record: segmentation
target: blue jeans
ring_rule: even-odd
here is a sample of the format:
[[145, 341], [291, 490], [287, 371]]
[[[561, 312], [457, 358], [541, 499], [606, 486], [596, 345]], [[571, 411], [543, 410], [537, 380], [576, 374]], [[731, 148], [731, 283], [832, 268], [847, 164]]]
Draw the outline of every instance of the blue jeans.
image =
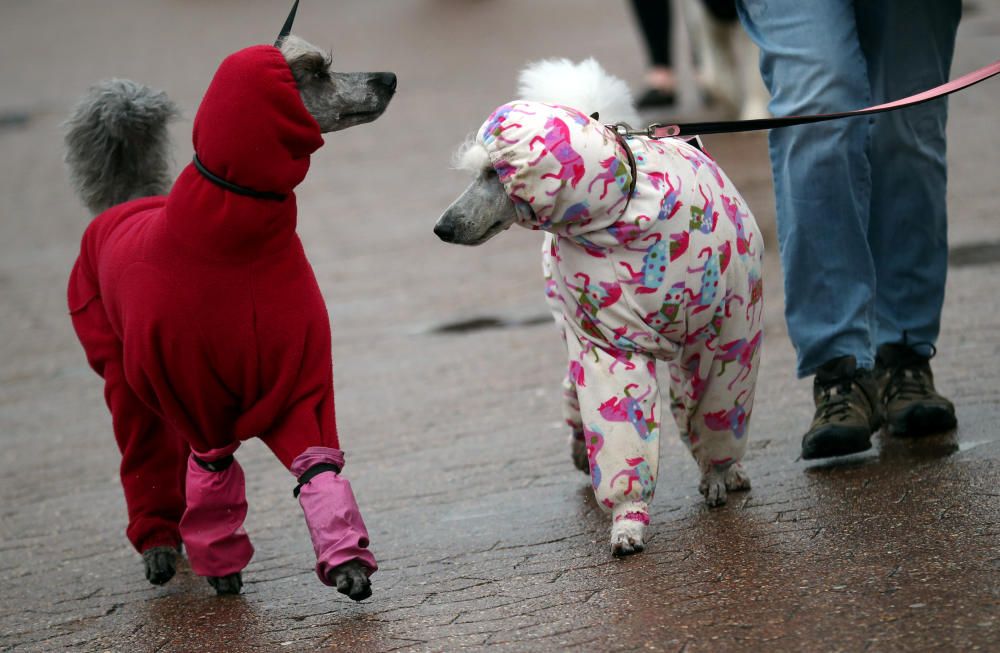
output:
[[[784, 272], [788, 331], [797, 351], [799, 377], [814, 373], [817, 367], [836, 357], [853, 354], [860, 367], [871, 369], [878, 345], [904, 341], [934, 343], [938, 335], [947, 268], [946, 160], [945, 152], [946, 99], [940, 99], [919, 106], [882, 114], [773, 130], [769, 140], [777, 209], [779, 246]], [[894, 100], [948, 81], [961, 4], [958, 0], [738, 0], [741, 22], [761, 50], [760, 69], [772, 97], [770, 108], [775, 116], [845, 111]]]

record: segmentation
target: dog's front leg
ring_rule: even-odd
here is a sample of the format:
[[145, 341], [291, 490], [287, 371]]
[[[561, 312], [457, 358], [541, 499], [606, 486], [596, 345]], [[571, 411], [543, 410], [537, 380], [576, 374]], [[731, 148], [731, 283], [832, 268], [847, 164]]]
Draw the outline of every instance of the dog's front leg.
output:
[[343, 453], [338, 449], [313, 445], [292, 461], [291, 470], [297, 477], [299, 482], [295, 492], [303, 511], [317, 557], [316, 572], [322, 583], [336, 587], [338, 591], [358, 602], [371, 596], [370, 575], [378, 569], [374, 556], [369, 550], [369, 537], [350, 484], [341, 474], [344, 463]]
[[238, 594], [242, 586], [241, 572], [248, 564], [255, 551], [243, 526], [247, 511], [244, 471], [233, 455], [240, 443], [236, 443], [203, 453], [192, 452], [189, 457], [186, 478], [186, 509], [179, 526], [193, 572], [206, 578], [218, 594]]
[[649, 521], [649, 503], [653, 497], [658, 464], [659, 426], [658, 390], [654, 360], [643, 354], [626, 352], [609, 347], [601, 348], [571, 332], [567, 334], [571, 361], [579, 366], [576, 381], [582, 423], [592, 483], [598, 503], [612, 514], [611, 541], [612, 554], [622, 556], [640, 552], [645, 548], [644, 533]]

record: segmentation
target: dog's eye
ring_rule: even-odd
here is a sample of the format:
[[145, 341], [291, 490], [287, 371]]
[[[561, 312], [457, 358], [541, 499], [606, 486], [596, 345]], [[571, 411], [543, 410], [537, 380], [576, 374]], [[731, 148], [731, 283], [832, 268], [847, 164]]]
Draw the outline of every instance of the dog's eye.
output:
[[320, 70], [313, 73], [313, 79], [317, 81], [326, 81], [330, 79], [330, 75], [328, 71], [324, 70]]

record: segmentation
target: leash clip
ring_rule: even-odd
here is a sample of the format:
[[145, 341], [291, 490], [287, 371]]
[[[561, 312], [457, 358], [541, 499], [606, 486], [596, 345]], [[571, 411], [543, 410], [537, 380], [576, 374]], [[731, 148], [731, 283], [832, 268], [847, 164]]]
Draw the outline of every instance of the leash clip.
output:
[[679, 126], [675, 124], [652, 123], [643, 129], [633, 129], [628, 123], [620, 122], [608, 126], [622, 138], [631, 138], [635, 136], [643, 136], [655, 140], [665, 138], [678, 136], [681, 131]]
[[[656, 140], [669, 137], [677, 137], [680, 133], [680, 129], [678, 125], [669, 125], [661, 123], [653, 123], [646, 127], [645, 133], [646, 137]], [[664, 130], [663, 133], [657, 134], [658, 130]]]
[[619, 122], [608, 126], [622, 138], [630, 138], [638, 133], [625, 122]]
[[627, 209], [632, 197], [635, 193], [638, 174], [636, 160], [631, 148], [626, 141], [633, 136], [644, 133], [640, 130], [634, 130], [626, 123], [621, 122], [606, 126], [611, 130], [619, 144], [624, 150], [628, 160], [630, 175], [630, 186], [628, 190], [627, 199], [621, 214], [624, 214]]

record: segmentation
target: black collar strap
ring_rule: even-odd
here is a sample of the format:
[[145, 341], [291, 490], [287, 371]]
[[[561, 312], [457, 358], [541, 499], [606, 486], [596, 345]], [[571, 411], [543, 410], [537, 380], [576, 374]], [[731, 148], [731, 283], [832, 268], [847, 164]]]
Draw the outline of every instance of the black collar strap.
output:
[[631, 180], [626, 203], [620, 215], [624, 215], [635, 192], [637, 180], [637, 167], [634, 155], [626, 140], [628, 127], [623, 123], [619, 123], [614, 125], [606, 125], [615, 136], [617, 141], [625, 151], [629, 161]]
[[311, 467], [298, 478], [298, 483], [293, 491], [293, 497], [297, 498], [301, 490], [302, 486], [311, 481], [316, 476], [321, 473], [330, 471], [339, 474], [341, 470], [340, 466], [330, 463], [319, 463]]
[[290, 33], [295, 18], [299, 0], [295, 0], [291, 10], [274, 44], [274, 47], [280, 48], [286, 38]]
[[237, 194], [254, 198], [275, 201], [284, 201], [288, 195], [267, 191], [260, 191], [235, 184], [216, 175], [207, 169], [200, 160], [196, 153], [193, 158], [193, 162], [197, 170], [207, 179], [214, 184], [224, 189]]
[[212, 472], [219, 472], [228, 468], [234, 461], [234, 456], [231, 454], [212, 461], [207, 461], [195, 456], [193, 456], [194, 461], [204, 470]]

